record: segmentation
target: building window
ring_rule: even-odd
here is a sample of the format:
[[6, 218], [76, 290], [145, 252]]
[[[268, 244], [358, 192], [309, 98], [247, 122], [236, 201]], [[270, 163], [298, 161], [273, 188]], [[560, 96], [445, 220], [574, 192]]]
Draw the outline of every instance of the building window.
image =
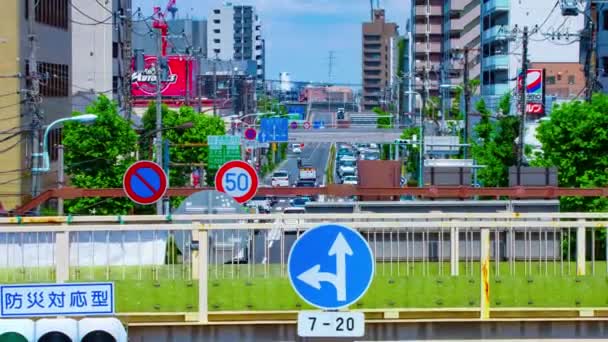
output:
[[219, 49], [214, 49], [214, 53], [217, 54], [219, 54], [221, 50]]
[[118, 44], [117, 42], [113, 42], [112, 45], [112, 57], [114, 58], [118, 58]]
[[568, 84], [573, 85], [575, 84], [575, 76], [573, 75], [569, 75], [568, 78]]
[[49, 150], [49, 156], [51, 161], [57, 161], [58, 159], [58, 145], [62, 145], [62, 128], [56, 128], [58, 129], [54, 129], [49, 132], [48, 142]]
[[214, 39], [214, 43], [219, 44], [220, 43], [220, 39]]
[[562, 79], [562, 78], [561, 74], [558, 74], [557, 77], [557, 81], [561, 81]]
[[556, 82], [555, 76], [547, 76], [547, 79], [546, 80], [548, 85], [554, 85]]
[[113, 93], [118, 93], [119, 81], [119, 76], [113, 76], [112, 81], [112, 87]]
[[220, 9], [216, 9], [212, 12], [214, 12], [214, 14], [220, 14]]
[[214, 29], [213, 33], [214, 32], [216, 34], [220, 34], [220, 29]]
[[[69, 13], [69, 9], [68, 0], [38, 0], [35, 9], [35, 18], [37, 22], [66, 30], [68, 29]], [[26, 7], [26, 15], [29, 15], [29, 8]]]
[[220, 20], [218, 19], [214, 19], [213, 22], [215, 24], [220, 24]]
[[603, 30], [608, 30], [608, 10], [604, 10], [602, 14], [603, 18]]
[[69, 94], [69, 85], [70, 83], [69, 66], [67, 65], [48, 63], [38, 63], [38, 71], [46, 80], [40, 85], [40, 92], [42, 96], [51, 97], [67, 97]]

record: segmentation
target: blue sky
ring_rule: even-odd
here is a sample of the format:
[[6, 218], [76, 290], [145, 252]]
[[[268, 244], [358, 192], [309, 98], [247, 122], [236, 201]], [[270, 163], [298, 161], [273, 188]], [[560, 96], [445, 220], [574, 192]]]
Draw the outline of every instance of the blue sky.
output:
[[[361, 22], [369, 20], [369, 0], [245, 0], [237, 3], [255, 5], [263, 23], [263, 34], [266, 40], [266, 63], [267, 79], [277, 79], [280, 71], [290, 72], [294, 81], [328, 81], [328, 72], [329, 50], [334, 51], [334, 62], [332, 82], [361, 84]], [[177, 0], [178, 16], [185, 17], [206, 18], [211, 8], [221, 6], [224, 1], [218, 0]], [[388, 20], [395, 22], [400, 26], [400, 33], [403, 34], [406, 21], [409, 15], [410, 0], [380, 0], [380, 5], [387, 10]], [[164, 6], [167, 0], [133, 0], [133, 6], [142, 8], [145, 15], [151, 14], [153, 5], [158, 4]]]

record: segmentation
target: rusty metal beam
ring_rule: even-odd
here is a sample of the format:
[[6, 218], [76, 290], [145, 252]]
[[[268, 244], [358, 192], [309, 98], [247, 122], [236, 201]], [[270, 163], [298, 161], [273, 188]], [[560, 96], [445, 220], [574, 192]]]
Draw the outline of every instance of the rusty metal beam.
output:
[[[575, 188], [543, 187], [482, 188], [466, 187], [440, 187], [414, 188], [410, 187], [400, 188], [365, 188], [349, 185], [330, 185], [326, 187], [312, 188], [301, 188], [291, 187], [277, 188], [263, 187], [258, 190], [258, 195], [263, 196], [291, 197], [298, 196], [313, 196], [322, 195], [338, 197], [361, 196], [403, 196], [408, 195], [431, 199], [469, 199], [475, 196], [490, 197], [506, 197], [512, 199], [553, 199], [565, 196], [596, 197], [608, 197], [608, 188], [589, 188], [585, 189]], [[68, 199], [98, 197], [103, 198], [121, 198], [126, 196], [122, 188], [108, 189], [95, 189], [64, 188], [48, 190], [13, 212], [17, 215], [22, 215], [52, 198], [59, 198]], [[167, 196], [171, 197], [180, 196], [189, 196], [195, 193], [206, 190], [213, 190], [213, 188], [173, 188], [168, 190]]]

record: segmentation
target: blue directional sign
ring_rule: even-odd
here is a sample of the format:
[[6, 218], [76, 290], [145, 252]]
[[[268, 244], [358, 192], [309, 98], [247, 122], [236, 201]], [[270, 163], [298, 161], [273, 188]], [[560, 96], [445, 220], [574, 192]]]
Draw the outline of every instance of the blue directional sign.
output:
[[288, 142], [288, 126], [289, 122], [287, 118], [262, 118], [260, 125], [260, 131], [258, 135], [258, 141], [262, 143], [273, 142]]
[[318, 308], [329, 310], [342, 308], [351, 305], [363, 296], [371, 284], [374, 272], [374, 258], [370, 248], [366, 241], [357, 231], [341, 225], [329, 224], [311, 229], [305, 232], [293, 245], [288, 258], [288, 272], [290, 281], [297, 294], [307, 303]]
[[313, 129], [323, 129], [325, 126], [324, 121], [313, 121]]

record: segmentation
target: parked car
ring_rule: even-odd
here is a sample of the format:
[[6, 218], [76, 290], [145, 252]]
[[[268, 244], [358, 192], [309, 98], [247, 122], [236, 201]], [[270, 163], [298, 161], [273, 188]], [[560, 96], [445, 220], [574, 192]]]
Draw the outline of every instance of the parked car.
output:
[[343, 184], [352, 185], [358, 185], [358, 180], [356, 176], [355, 176], [349, 175], [351, 176], [346, 176], [344, 177], [342, 182]]
[[296, 154], [300, 154], [302, 151], [301, 144], [292, 144], [292, 153]]
[[346, 175], [355, 175], [356, 173], [356, 159], [352, 157], [348, 157], [346, 156], [339, 160], [338, 165], [338, 173], [340, 177], [344, 177]]
[[271, 180], [271, 186], [276, 187], [288, 187], [289, 185], [289, 175], [287, 171], [281, 170], [282, 171], [277, 171], [273, 173]]
[[290, 206], [293, 207], [299, 207], [304, 208], [306, 204], [307, 203], [311, 201], [311, 198], [306, 196], [301, 196], [303, 197], [297, 197], [291, 200], [290, 201]]

